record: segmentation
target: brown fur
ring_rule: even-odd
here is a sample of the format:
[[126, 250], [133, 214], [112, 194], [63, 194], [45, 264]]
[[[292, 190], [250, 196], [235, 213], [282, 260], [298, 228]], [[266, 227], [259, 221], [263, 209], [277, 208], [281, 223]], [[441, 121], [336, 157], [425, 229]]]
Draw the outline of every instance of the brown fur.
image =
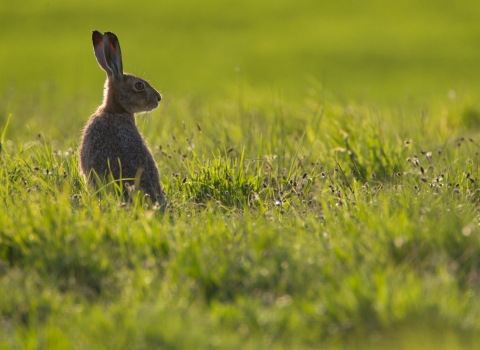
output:
[[[165, 196], [160, 186], [158, 169], [151, 152], [137, 128], [134, 113], [149, 111], [157, 107], [161, 99], [160, 94], [146, 81], [132, 75], [123, 73], [120, 47], [115, 34], [106, 32], [103, 36], [95, 31], [92, 36], [96, 57], [100, 65], [107, 73], [107, 80], [105, 86], [103, 103], [91, 117], [84, 128], [79, 151], [80, 155], [80, 170], [86, 181], [95, 185], [95, 176], [93, 172], [102, 179], [111, 174], [115, 180], [123, 179], [124, 184], [128, 182], [131, 186], [134, 182], [133, 178], [141, 174], [139, 186], [153, 201], [164, 205], [166, 201]], [[138, 89], [138, 83], [144, 83], [144, 89]]]

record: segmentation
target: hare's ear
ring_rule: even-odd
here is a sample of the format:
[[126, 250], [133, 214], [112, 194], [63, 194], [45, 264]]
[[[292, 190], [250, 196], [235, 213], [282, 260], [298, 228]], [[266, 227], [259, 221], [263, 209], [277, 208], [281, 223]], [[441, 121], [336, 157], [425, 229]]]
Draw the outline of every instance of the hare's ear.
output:
[[103, 38], [103, 47], [106, 64], [108, 68], [111, 72], [113, 77], [119, 78], [123, 78], [123, 68], [121, 51], [118, 39], [114, 33], [109, 32], [105, 32]]
[[95, 57], [96, 57], [97, 61], [102, 69], [108, 73], [108, 70], [105, 59], [103, 41], [103, 35], [98, 31], [96, 30], [92, 32], [92, 39]]

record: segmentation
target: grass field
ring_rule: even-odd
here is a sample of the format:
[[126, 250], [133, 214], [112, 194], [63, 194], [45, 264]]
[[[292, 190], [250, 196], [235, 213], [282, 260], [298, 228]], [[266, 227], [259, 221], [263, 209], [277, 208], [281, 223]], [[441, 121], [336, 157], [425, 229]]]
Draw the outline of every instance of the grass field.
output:
[[[479, 2], [416, 1], [320, 1], [308, 0], [145, 2], [123, 6], [113, 1], [54, 2], [43, 0], [21, 5], [0, 1], [0, 349], [475, 349], [480, 341], [480, 63]], [[145, 77], [164, 94], [160, 109], [137, 117], [137, 124], [155, 155], [170, 204], [165, 214], [134, 196], [128, 205], [109, 190], [97, 192], [86, 186], [78, 171], [76, 150], [84, 123], [100, 103], [105, 76], [95, 61], [89, 37], [92, 29], [115, 31], [121, 42], [125, 70]]]

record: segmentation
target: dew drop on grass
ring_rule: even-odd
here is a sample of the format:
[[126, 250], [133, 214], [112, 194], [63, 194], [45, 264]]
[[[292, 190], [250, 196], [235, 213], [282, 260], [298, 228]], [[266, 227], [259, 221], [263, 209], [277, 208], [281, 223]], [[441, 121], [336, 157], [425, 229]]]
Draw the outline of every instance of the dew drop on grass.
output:
[[467, 226], [462, 229], [462, 235], [466, 237], [470, 236], [472, 232], [472, 228], [471, 226]]
[[277, 307], [282, 308], [288, 306], [292, 303], [292, 299], [291, 299], [290, 295], [286, 294], [284, 295], [283, 295], [278, 298], [277, 298], [275, 303]]
[[394, 243], [395, 247], [400, 248], [405, 244], [408, 240], [405, 236], [395, 237]]

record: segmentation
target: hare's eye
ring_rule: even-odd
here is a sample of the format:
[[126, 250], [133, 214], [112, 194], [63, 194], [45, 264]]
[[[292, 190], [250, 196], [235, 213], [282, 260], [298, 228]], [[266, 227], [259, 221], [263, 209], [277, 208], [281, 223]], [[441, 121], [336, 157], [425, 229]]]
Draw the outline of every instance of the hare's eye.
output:
[[144, 90], [145, 86], [144, 83], [139, 81], [140, 82], [136, 82], [134, 85], [135, 89], [138, 90]]

